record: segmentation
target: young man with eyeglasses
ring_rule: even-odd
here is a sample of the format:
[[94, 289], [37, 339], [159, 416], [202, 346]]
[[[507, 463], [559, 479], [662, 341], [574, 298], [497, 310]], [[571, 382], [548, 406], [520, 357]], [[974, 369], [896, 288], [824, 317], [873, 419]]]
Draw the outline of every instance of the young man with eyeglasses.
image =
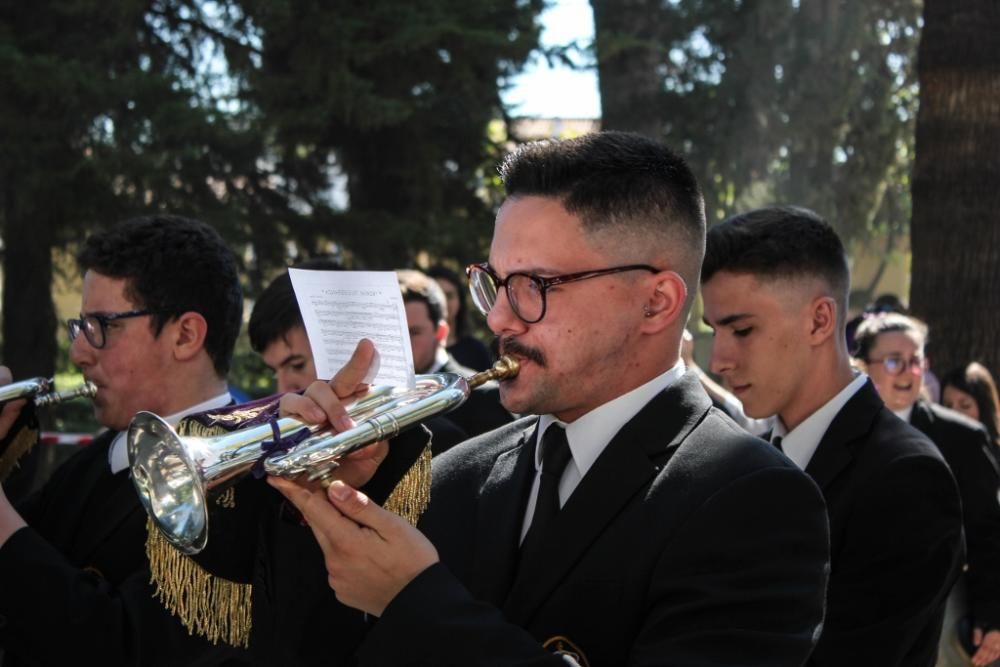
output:
[[801, 208], [775, 207], [735, 216], [710, 229], [701, 277], [705, 322], [714, 329], [711, 370], [725, 378], [750, 417], [778, 416], [771, 441], [820, 485], [828, 508], [831, 534], [831, 569], [823, 630], [809, 666], [931, 667], [935, 662], [946, 596], [959, 574], [963, 555], [961, 504], [953, 475], [931, 441], [888, 411], [869, 378], [853, 369], [846, 346], [845, 317], [850, 279], [845, 250], [833, 229], [815, 213]]
[[151, 410], [175, 424], [185, 414], [230, 404], [226, 378], [243, 311], [236, 258], [215, 230], [199, 222], [171, 215], [134, 219], [88, 237], [77, 258], [83, 281], [80, 317], [69, 320], [70, 358], [98, 389], [94, 402], [96, 418], [107, 430], [60, 467], [42, 490], [15, 510], [0, 491], [0, 645], [4, 652], [4, 665], [65, 664], [225, 664], [238, 664], [236, 650], [216, 649], [205, 640], [194, 638], [153, 596], [146, 553], [146, 518], [129, 477], [125, 432], [136, 411]]
[[[508, 193], [496, 220], [488, 263], [469, 268], [474, 300], [499, 338], [500, 351], [521, 363], [518, 377], [500, 382], [504, 407], [529, 416], [458, 446], [436, 458], [430, 504], [416, 530], [344, 483], [334, 482], [327, 493], [272, 479], [301, 510], [326, 555], [329, 582], [342, 602], [369, 613], [372, 627], [355, 655], [360, 665], [800, 665], [811, 650], [821, 620], [827, 558], [826, 512], [814, 484], [777, 451], [741, 430], [719, 411], [679, 360], [680, 339], [697, 287], [705, 230], [703, 203], [695, 179], [683, 161], [660, 144], [636, 135], [608, 132], [566, 141], [530, 144], [517, 149], [500, 168]], [[312, 385], [304, 397], [286, 397], [286, 408], [303, 414], [312, 397], [335, 419], [341, 408], [333, 395], [358, 381], [341, 373], [338, 385]]]
[[988, 433], [980, 423], [925, 399], [921, 396], [927, 326], [916, 318], [896, 313], [884, 313], [865, 318], [856, 331], [856, 355], [888, 407], [899, 417], [927, 435], [939, 449], [955, 475], [961, 495], [967, 550], [967, 559], [961, 581], [950, 598], [941, 644], [941, 656], [950, 655], [949, 665], [965, 664], [966, 657], [957, 657], [956, 636], [971, 647], [971, 664], [982, 667], [1000, 658], [1000, 505], [998, 501], [1000, 477]]

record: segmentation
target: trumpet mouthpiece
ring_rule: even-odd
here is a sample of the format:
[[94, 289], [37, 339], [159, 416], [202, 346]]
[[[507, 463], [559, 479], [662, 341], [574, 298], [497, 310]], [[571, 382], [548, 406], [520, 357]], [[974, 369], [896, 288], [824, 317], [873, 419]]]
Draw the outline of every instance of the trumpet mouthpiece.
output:
[[512, 357], [505, 355], [499, 358], [491, 368], [476, 374], [466, 380], [470, 388], [474, 388], [492, 380], [499, 380], [513, 378], [519, 373], [519, 363]]

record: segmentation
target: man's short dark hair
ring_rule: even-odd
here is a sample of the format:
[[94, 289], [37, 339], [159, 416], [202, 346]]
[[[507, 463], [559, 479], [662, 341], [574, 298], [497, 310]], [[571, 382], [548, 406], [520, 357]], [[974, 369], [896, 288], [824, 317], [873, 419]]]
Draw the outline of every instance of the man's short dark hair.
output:
[[432, 278], [422, 272], [415, 270], [401, 270], [396, 273], [401, 291], [404, 304], [412, 302], [424, 303], [427, 307], [430, 320], [435, 326], [446, 319], [447, 309], [447, 304], [445, 295], [439, 284]]
[[[267, 347], [276, 340], [284, 338], [288, 332], [296, 327], [305, 327], [288, 271], [286, 270], [272, 281], [260, 294], [254, 304], [248, 325], [248, 335], [252, 349], [259, 354], [263, 354]], [[317, 258], [298, 263], [291, 268], [318, 270], [338, 270], [342, 267], [336, 260], [325, 258]]]
[[198, 312], [207, 322], [205, 348], [218, 374], [223, 378], [229, 371], [234, 346], [242, 322], [242, 294], [236, 257], [215, 229], [198, 221], [174, 215], [155, 215], [131, 219], [92, 235], [85, 241], [77, 257], [81, 273], [92, 271], [112, 278], [126, 280], [125, 294], [135, 305], [150, 310], [152, 331], [158, 336], [165, 324], [188, 312]]
[[542, 141], [523, 145], [508, 156], [499, 169], [509, 197], [538, 196], [558, 198], [566, 211], [578, 217], [587, 233], [610, 233], [626, 240], [635, 239], [639, 248], [661, 239], [659, 246], [676, 248], [677, 272], [688, 282], [690, 300], [697, 291], [698, 272], [704, 250], [705, 226], [704, 202], [695, 177], [683, 159], [661, 143], [637, 134], [607, 131], [561, 141]]
[[706, 253], [701, 272], [702, 282], [707, 282], [718, 272], [748, 274], [765, 279], [780, 279], [819, 278], [825, 281], [837, 303], [841, 322], [845, 321], [850, 277], [845, 249], [840, 239], [832, 227], [813, 211], [798, 207], [769, 207], [733, 216], [709, 229], [707, 236]]

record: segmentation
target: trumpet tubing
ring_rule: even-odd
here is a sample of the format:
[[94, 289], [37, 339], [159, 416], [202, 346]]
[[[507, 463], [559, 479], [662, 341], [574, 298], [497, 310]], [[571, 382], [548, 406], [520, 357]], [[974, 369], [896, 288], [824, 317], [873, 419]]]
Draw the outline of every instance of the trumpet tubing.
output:
[[62, 391], [55, 391], [54, 381], [49, 378], [37, 377], [0, 387], [0, 404], [10, 401], [24, 398], [31, 399], [36, 406], [43, 407], [78, 398], [92, 398], [96, 395], [97, 387], [88, 380], [73, 389]]

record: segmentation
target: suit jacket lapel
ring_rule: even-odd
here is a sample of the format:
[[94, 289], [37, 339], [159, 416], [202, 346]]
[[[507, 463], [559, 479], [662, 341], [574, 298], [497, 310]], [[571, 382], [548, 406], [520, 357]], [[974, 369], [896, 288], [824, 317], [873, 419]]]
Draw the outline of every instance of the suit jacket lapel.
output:
[[914, 403], [910, 418], [910, 424], [925, 434], [930, 434], [932, 430], [933, 415], [930, 409], [921, 399]]
[[634, 496], [646, 487], [672, 452], [702, 418], [711, 404], [694, 375], [688, 374], [652, 400], [612, 439], [556, 517], [551, 530], [535, 554], [525, 554], [504, 607], [505, 614], [515, 623], [525, 623], [607, 527], [622, 511]]
[[[87, 530], [77, 530], [78, 539], [77, 546], [79, 556], [84, 559], [89, 558], [95, 550], [110, 541], [110, 537], [136, 512], [142, 512], [142, 507], [127, 470], [115, 474], [112, 482], [104, 476], [111, 475], [107, 462], [107, 446], [105, 452], [100, 458], [100, 463], [95, 462], [93, 472], [89, 480], [89, 489], [93, 491], [106, 484], [101, 491], [106, 496], [98, 499], [99, 505], [93, 505], [88, 502], [79, 503], [88, 515], [79, 517], [80, 522], [87, 526]], [[91, 492], [78, 496], [82, 498], [91, 498]]]
[[806, 471], [817, 483], [821, 488], [826, 488], [854, 458], [852, 451], [858, 441], [870, 431], [872, 423], [883, 404], [870, 379], [848, 401], [836, 416], [822, 438], [812, 458], [806, 466]]
[[66, 465], [65, 477], [59, 480], [60, 489], [54, 501], [48, 509], [48, 522], [54, 529], [55, 541], [72, 549], [75, 554], [83, 537], [79, 527], [86, 524], [88, 505], [86, 499], [92, 498], [108, 468], [107, 457], [107, 440], [95, 441], [87, 446], [95, 449], [89, 449], [77, 460], [71, 459]]
[[537, 419], [532, 426], [521, 433], [516, 445], [499, 455], [481, 491], [477, 527], [475, 573], [472, 581], [478, 582], [483, 588], [474, 592], [498, 606], [503, 602], [510, 588], [518, 562], [519, 540], [527, 499], [535, 472], [533, 454]]

